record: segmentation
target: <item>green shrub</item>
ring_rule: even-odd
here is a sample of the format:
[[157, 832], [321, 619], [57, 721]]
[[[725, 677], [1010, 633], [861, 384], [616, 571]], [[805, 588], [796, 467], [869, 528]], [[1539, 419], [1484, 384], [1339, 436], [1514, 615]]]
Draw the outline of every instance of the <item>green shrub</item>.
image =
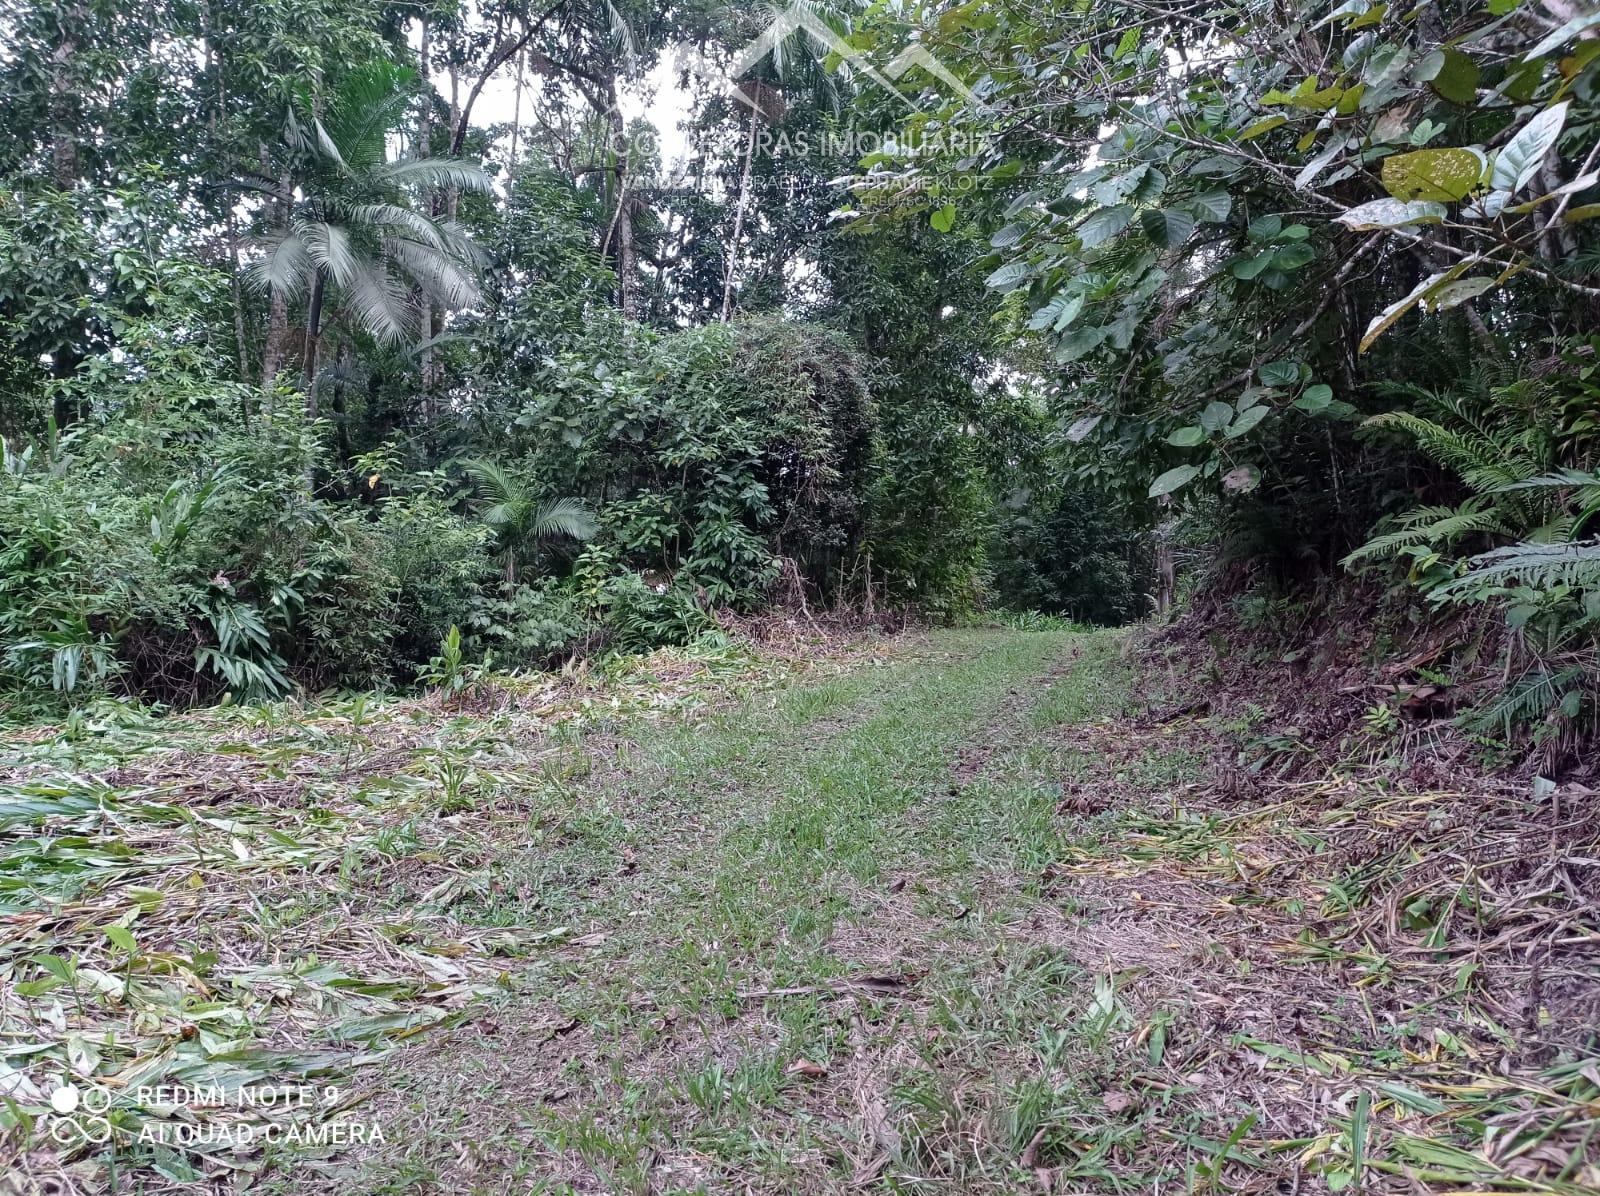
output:
[[384, 498], [375, 526], [384, 565], [395, 581], [395, 603], [391, 650], [394, 666], [403, 671], [413, 670], [430, 656], [453, 625], [467, 625], [476, 631], [471, 615], [483, 600], [496, 572], [486, 553], [491, 535], [486, 527], [455, 514], [435, 493]]
[[601, 642], [601, 629], [572, 581], [546, 579], [535, 583], [517, 586], [501, 586], [498, 592], [480, 595], [473, 602], [468, 624], [475, 640], [494, 653], [496, 659], [515, 667], [548, 667]]

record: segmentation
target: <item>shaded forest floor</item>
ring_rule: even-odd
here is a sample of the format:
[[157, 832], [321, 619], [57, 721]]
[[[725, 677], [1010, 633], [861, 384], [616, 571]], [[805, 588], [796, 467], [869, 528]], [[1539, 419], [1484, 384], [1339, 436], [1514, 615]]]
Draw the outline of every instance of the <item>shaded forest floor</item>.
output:
[[[108, 711], [23, 737], [0, 765], [0, 1079], [14, 1099], [3, 1155], [16, 1186], [53, 1176], [85, 1189], [368, 1192], [1593, 1192], [1600, 1183], [1600, 831], [1591, 795], [1474, 786], [1410, 791], [1340, 768], [1290, 782], [1219, 767], [1218, 729], [1195, 717], [1162, 722], [1120, 635], [981, 630], [753, 652], [736, 647], [660, 653], [612, 671], [476, 693], [461, 712], [419, 701], [228, 711], [158, 721]], [[69, 1064], [109, 1075], [111, 1147], [52, 1141], [46, 1075]], [[347, 1122], [381, 1127], [382, 1142], [309, 1144], [293, 1135], [250, 1149], [153, 1144], [153, 1124], [315, 1126]], [[293, 1108], [161, 1108], [137, 1101], [141, 1084], [306, 1085], [316, 1098]]]

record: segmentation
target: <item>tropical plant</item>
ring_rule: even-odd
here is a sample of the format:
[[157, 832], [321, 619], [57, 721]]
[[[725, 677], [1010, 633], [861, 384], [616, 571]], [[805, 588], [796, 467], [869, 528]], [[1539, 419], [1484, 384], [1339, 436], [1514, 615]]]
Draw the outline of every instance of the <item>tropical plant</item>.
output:
[[415, 94], [416, 75], [408, 68], [381, 61], [364, 65], [343, 78], [325, 106], [310, 95], [288, 119], [283, 140], [299, 175], [295, 194], [285, 194], [280, 180], [256, 179], [272, 191], [282, 220], [261, 246], [264, 255], [254, 264], [254, 275], [281, 303], [306, 299], [302, 376], [309, 388], [317, 377], [321, 333], [330, 309], [354, 330], [391, 345], [415, 337], [425, 302], [461, 308], [477, 299], [479, 252], [467, 232], [454, 220], [433, 215], [430, 192], [446, 189], [487, 191], [488, 179], [478, 166], [448, 157], [388, 160], [388, 141]]
[[1378, 535], [1344, 558], [1347, 566], [1397, 555], [1409, 561], [1411, 575], [1425, 591], [1456, 577], [1455, 562], [1447, 557], [1449, 550], [1475, 536], [1481, 543], [1494, 538], [1546, 543], [1566, 539], [1576, 526], [1566, 504], [1566, 489], [1543, 485], [1544, 476], [1558, 464], [1561, 446], [1553, 420], [1555, 414], [1550, 387], [1537, 379], [1495, 384], [1492, 377], [1503, 369], [1482, 370], [1454, 391], [1442, 392], [1398, 384], [1384, 390], [1409, 406], [1369, 418], [1366, 427], [1393, 429], [1411, 438], [1425, 455], [1465, 483], [1470, 493], [1461, 503], [1424, 505], [1397, 516], [1397, 527]]
[[520, 569], [543, 550], [562, 541], [582, 542], [594, 537], [597, 525], [593, 513], [580, 499], [572, 497], [546, 497], [528, 479], [512, 469], [492, 460], [469, 461], [465, 467], [485, 497], [479, 513], [483, 524], [493, 532], [497, 546], [497, 558], [502, 562], [506, 583], [517, 583]]

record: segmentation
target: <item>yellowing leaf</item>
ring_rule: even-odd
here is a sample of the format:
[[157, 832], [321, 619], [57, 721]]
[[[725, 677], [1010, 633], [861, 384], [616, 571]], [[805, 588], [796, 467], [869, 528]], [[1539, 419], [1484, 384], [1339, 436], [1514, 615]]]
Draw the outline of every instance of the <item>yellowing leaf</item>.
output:
[[1477, 258], [1470, 258], [1445, 271], [1433, 274], [1426, 278], [1404, 297], [1389, 305], [1370, 322], [1358, 346], [1358, 352], [1364, 354], [1379, 337], [1426, 297], [1458, 278], [1476, 262]]
[[1280, 114], [1266, 117], [1255, 122], [1246, 128], [1239, 136], [1240, 141], [1249, 141], [1287, 123], [1287, 117]]
[[1399, 200], [1423, 200], [1443, 203], [1456, 202], [1466, 197], [1480, 183], [1486, 164], [1485, 156], [1474, 148], [1453, 148], [1427, 149], [1393, 155], [1384, 159], [1381, 170], [1381, 181], [1390, 195]]

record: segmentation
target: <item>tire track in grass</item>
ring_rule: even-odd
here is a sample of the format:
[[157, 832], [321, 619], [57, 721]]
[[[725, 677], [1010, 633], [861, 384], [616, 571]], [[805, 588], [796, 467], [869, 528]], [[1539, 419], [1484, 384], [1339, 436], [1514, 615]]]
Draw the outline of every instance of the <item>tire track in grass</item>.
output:
[[[862, 1139], [862, 1091], [882, 1102], [888, 1091], [871, 1075], [812, 1083], [783, 1071], [800, 1053], [874, 1060], [883, 1047], [875, 1015], [833, 998], [836, 989], [862, 993], [870, 1004], [892, 1000], [898, 985], [892, 973], [878, 987], [849, 988], [876, 961], [914, 978], [941, 951], [949, 917], [937, 883], [907, 882], [953, 849], [928, 838], [928, 819], [907, 816], [944, 799], [957, 751], [1005, 711], [1010, 735], [1025, 721], [1012, 715], [1018, 693], [1041, 693], [1077, 637], [1059, 633], [941, 632], [932, 656], [787, 692], [774, 703], [650, 737], [621, 753], [619, 773], [568, 789], [572, 803], [603, 808], [632, 848], [638, 867], [594, 899], [583, 947], [561, 951], [531, 978], [533, 993], [495, 1016], [492, 1035], [477, 1043], [460, 1033], [446, 1049], [412, 1057], [403, 1086], [420, 1096], [391, 1115], [418, 1131], [380, 1183], [369, 1173], [366, 1189], [433, 1183], [449, 1190], [521, 1171], [549, 1178], [557, 1191], [691, 1191], [709, 1181], [791, 1192], [775, 1179], [799, 1166], [837, 1177], [874, 1162]], [[877, 954], [851, 930], [878, 917], [891, 927], [891, 938]], [[521, 1119], [501, 1113], [514, 1091]]]

